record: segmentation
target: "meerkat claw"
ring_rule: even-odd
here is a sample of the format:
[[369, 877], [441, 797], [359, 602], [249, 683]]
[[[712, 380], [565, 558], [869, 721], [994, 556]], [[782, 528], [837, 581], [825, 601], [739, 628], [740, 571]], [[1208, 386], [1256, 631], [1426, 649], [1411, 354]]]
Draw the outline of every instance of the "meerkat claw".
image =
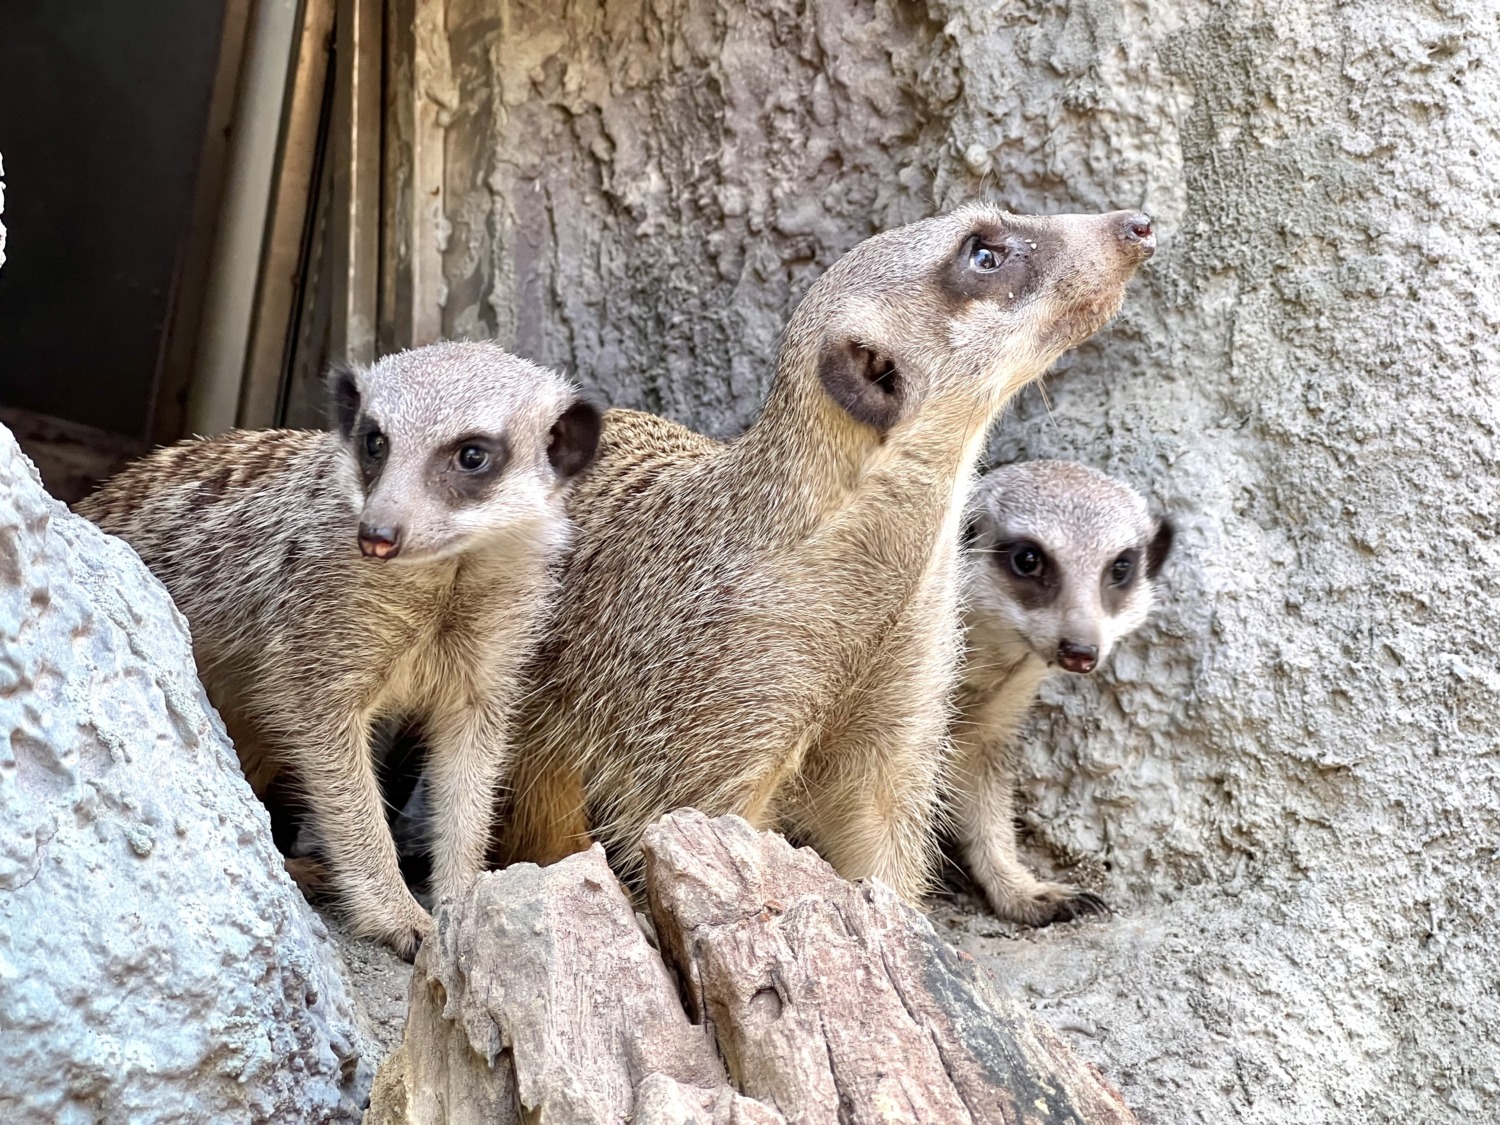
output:
[[1102, 897], [1090, 891], [1078, 891], [1053, 903], [1052, 917], [1041, 925], [1059, 922], [1067, 922], [1105, 916], [1111, 913], [1110, 907]]

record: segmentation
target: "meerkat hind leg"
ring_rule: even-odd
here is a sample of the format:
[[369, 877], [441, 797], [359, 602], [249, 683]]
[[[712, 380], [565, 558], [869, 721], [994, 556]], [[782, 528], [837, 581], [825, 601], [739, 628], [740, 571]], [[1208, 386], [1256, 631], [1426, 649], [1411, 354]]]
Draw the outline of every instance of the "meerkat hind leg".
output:
[[[836, 761], [814, 748], [810, 753], [800, 792], [788, 795], [790, 825], [798, 836], [806, 839], [846, 878], [878, 877], [909, 903], [917, 904], [932, 887], [936, 857], [933, 824], [937, 803], [937, 750], [926, 750], [913, 757], [902, 750], [892, 754], [890, 739], [845, 737], [839, 738]], [[934, 748], [942, 736], [941, 729], [932, 732]]]
[[1013, 815], [1015, 778], [1004, 753], [986, 753], [982, 748], [959, 763], [957, 822], [959, 840], [971, 876], [981, 888], [998, 918], [1036, 927], [1109, 912], [1105, 900], [1095, 893], [1063, 883], [1039, 880], [1018, 859]]
[[519, 862], [531, 862], [545, 867], [576, 852], [587, 850], [593, 842], [588, 823], [586, 795], [580, 770], [572, 763], [545, 763], [520, 760], [513, 764], [509, 797], [503, 822], [497, 825], [492, 843], [497, 865], [503, 867]]

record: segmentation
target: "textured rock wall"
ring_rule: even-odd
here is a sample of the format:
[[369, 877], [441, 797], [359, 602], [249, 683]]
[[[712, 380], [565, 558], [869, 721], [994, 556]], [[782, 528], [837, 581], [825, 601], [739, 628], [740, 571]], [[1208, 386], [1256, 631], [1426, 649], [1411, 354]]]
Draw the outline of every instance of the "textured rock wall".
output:
[[769, 382], [769, 364], [785, 314], [821, 271], [851, 245], [878, 229], [931, 213], [934, 158], [944, 144], [943, 112], [960, 94], [954, 65], [934, 52], [942, 25], [913, 5], [677, 0], [559, 6], [550, 1], [451, 0], [446, 14], [458, 110], [448, 131], [445, 335], [496, 334], [520, 351], [574, 369], [615, 403], [661, 412], [716, 433], [737, 432], [753, 418]]
[[1115, 922], [1009, 941], [975, 918], [953, 917], [960, 937], [1000, 966], [1089, 1054], [1107, 1063], [1145, 1119], [1180, 1121], [1470, 1120], [1500, 1101], [1496, 859], [1500, 854], [1500, 716], [1497, 425], [1500, 421], [1500, 143], [1491, 121], [1500, 97], [1500, 15], [1489, 0], [1027, 1], [667, 0], [554, 5], [543, 0], [450, 0], [446, 27], [460, 106], [448, 128], [445, 332], [492, 334], [536, 358], [574, 368], [616, 402], [661, 411], [714, 433], [734, 432], [755, 413], [783, 315], [813, 277], [861, 236], [979, 193], [1029, 212], [1143, 206], [1158, 216], [1161, 248], [1114, 327], [1064, 361], [1046, 389], [1027, 393], [996, 432], [995, 457], [1074, 456], [1128, 478], [1182, 524], [1168, 606], [1098, 681], [1049, 689], [1028, 741], [1028, 820], [1041, 858], [1097, 858], [1095, 877], [1123, 912]]
[[263, 808], [256, 802], [196, 677], [185, 622], [133, 552], [49, 498], [8, 431], [0, 426], [0, 1120], [10, 1123], [355, 1121], [372, 1075], [328, 935], [283, 872]]

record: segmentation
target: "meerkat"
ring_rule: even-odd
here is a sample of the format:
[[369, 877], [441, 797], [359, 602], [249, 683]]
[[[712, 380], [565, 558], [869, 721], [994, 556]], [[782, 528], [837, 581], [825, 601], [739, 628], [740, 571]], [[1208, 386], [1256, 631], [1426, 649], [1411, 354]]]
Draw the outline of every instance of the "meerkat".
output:
[[336, 891], [356, 933], [381, 939], [409, 957], [432, 922], [403, 882], [368, 745], [373, 724], [394, 715], [418, 718], [428, 736], [433, 895], [437, 900], [457, 895], [483, 867], [495, 792], [507, 762], [518, 675], [555, 592], [554, 564], [571, 539], [564, 493], [595, 453], [601, 413], [561, 377], [485, 343], [447, 343], [386, 357], [367, 369], [337, 367], [329, 376], [333, 430], [234, 432], [166, 447], [142, 458], [77, 506], [80, 513], [130, 544], [167, 588], [190, 624], [197, 666], [258, 793], [277, 772], [289, 767], [301, 788]]
[[1085, 676], [1101, 665], [1117, 642], [1144, 624], [1152, 605], [1156, 579], [1171, 549], [1175, 531], [1170, 521], [1151, 517], [1145, 500], [1129, 486], [1073, 461], [1035, 461], [999, 468], [982, 479], [973, 497], [962, 567], [966, 650], [955, 699], [952, 821], [968, 868], [998, 917], [1036, 927], [1106, 911], [1100, 896], [1066, 884], [1037, 880], [1018, 860], [1012, 815], [1016, 784], [1015, 737], [1043, 681], [1060, 671]]
[[606, 414], [599, 459], [568, 500], [579, 536], [564, 571], [558, 615], [540, 651], [518, 729], [517, 771], [501, 842], [502, 858], [550, 861], [598, 837], [628, 880], [640, 874], [640, 833], [663, 813], [685, 805], [793, 832], [816, 847], [845, 877], [878, 877], [913, 902], [928, 888], [935, 859], [933, 824], [945, 756], [948, 699], [960, 646], [956, 563], [964, 502], [989, 423], [1010, 397], [1117, 312], [1128, 280], [1155, 249], [1150, 220], [1139, 212], [1036, 218], [974, 204], [952, 213], [882, 233], [856, 246], [815, 282], [792, 315], [780, 343], [773, 387], [756, 423], [727, 444], [658, 417], [616, 409]]

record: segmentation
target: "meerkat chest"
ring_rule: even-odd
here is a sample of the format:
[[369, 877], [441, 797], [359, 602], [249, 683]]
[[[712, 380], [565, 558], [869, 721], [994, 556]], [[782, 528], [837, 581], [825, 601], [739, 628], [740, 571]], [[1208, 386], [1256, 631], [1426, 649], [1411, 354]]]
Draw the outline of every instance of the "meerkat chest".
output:
[[502, 572], [460, 570], [447, 580], [411, 590], [396, 612], [400, 622], [389, 639], [384, 694], [390, 708], [420, 711], [433, 701], [444, 700], [461, 707], [496, 692], [515, 675], [527, 655], [537, 621], [546, 604], [546, 580], [543, 568], [516, 566]]
[[489, 675], [488, 654], [504, 639], [495, 635], [498, 623], [450, 583], [411, 587], [383, 600], [380, 633], [382, 710], [424, 710], [427, 702], [439, 698], [471, 698], [483, 690]]
[[971, 629], [964, 658], [964, 665], [955, 703], [959, 718], [954, 732], [958, 738], [988, 744], [1007, 744], [1015, 737], [1050, 670], [1044, 662], [1031, 653], [1017, 654], [1014, 644], [1007, 644], [1004, 636], [975, 635]]

